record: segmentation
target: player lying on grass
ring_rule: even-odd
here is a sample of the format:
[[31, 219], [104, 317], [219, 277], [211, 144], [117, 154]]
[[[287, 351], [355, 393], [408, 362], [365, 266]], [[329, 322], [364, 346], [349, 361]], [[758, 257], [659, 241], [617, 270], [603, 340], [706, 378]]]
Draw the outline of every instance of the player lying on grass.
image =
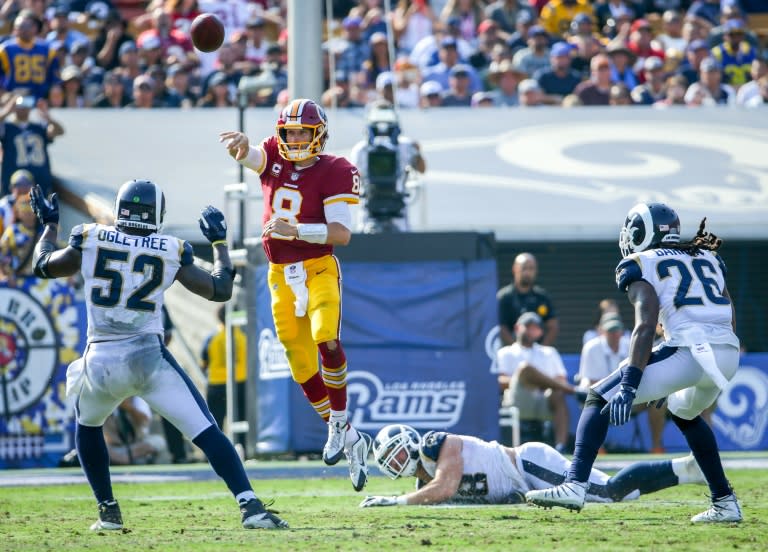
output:
[[[470, 436], [431, 431], [422, 438], [411, 426], [395, 424], [386, 426], [377, 434], [373, 445], [374, 457], [380, 470], [393, 479], [404, 476], [417, 477], [417, 491], [399, 496], [369, 496], [359, 505], [362, 507], [451, 503], [512, 504], [525, 502], [524, 494], [530, 490], [550, 487], [563, 481], [569, 465], [568, 460], [550, 446], [539, 442], [531, 442], [512, 448]], [[593, 468], [589, 479], [588, 502], [614, 502], [635, 499], [642, 495], [681, 484], [705, 482], [703, 476], [692, 456], [670, 460], [636, 462], [612, 476]]]

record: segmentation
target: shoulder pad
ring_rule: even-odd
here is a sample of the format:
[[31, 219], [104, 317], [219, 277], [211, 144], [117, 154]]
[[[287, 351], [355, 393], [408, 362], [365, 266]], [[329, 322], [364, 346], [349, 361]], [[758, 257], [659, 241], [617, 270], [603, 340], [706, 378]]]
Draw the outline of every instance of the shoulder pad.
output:
[[421, 455], [436, 462], [438, 458], [440, 450], [448, 435], [446, 432], [439, 432], [431, 431], [423, 436], [420, 446], [420, 451]]
[[635, 281], [642, 280], [642, 270], [638, 255], [632, 255], [622, 260], [618, 265], [616, 269], [616, 283], [619, 290], [623, 292], [626, 292], [630, 284]]

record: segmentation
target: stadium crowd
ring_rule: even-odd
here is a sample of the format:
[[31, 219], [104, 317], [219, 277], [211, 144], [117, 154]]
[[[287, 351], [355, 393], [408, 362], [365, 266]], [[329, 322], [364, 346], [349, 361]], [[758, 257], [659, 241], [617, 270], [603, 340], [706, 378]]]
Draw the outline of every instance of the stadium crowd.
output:
[[[768, 104], [768, 27], [765, 1], [747, 0], [392, 0], [393, 11], [386, 15], [383, 0], [334, 0], [332, 17], [324, 24], [323, 51], [326, 89], [321, 100], [325, 106], [356, 107], [391, 96], [393, 87], [400, 107], [586, 105], [731, 105], [756, 106]], [[287, 100], [287, 0], [5, 0], [0, 3], [0, 83], [5, 92], [28, 93], [56, 108], [96, 107], [160, 108], [218, 107], [240, 105], [263, 107], [282, 106]], [[220, 50], [206, 55], [193, 47], [188, 31], [193, 18], [204, 11], [220, 15], [228, 35]], [[238, 98], [238, 82], [245, 76], [253, 78], [246, 97]], [[396, 59], [390, 61], [387, 29], [393, 33]]]

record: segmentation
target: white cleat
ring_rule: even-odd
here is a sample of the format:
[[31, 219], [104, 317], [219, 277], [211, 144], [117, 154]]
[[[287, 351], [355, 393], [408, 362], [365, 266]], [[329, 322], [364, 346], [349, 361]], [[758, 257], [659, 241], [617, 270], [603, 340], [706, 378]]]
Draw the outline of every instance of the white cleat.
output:
[[372, 444], [372, 439], [370, 435], [362, 432], [358, 432], [360, 437], [349, 449], [345, 450], [349, 466], [349, 472], [353, 487], [357, 492], [361, 491], [366, 485], [368, 477], [368, 471], [367, 460]]
[[712, 501], [711, 507], [707, 510], [691, 518], [691, 522], [698, 523], [741, 522], [743, 518], [738, 500], [735, 495], [732, 493], [724, 497]]
[[547, 489], [528, 491], [525, 496], [527, 503], [546, 508], [557, 507], [562, 507], [571, 510], [580, 511], [584, 505], [589, 484], [575, 481], [566, 481], [560, 485]]
[[119, 530], [123, 528], [123, 523], [120, 508], [117, 502], [113, 500], [111, 501], [106, 501], [98, 504], [99, 520], [90, 526], [91, 531], [114, 530]]
[[335, 465], [343, 456], [345, 452], [345, 442], [348, 423], [345, 418], [343, 421], [338, 421], [330, 420], [328, 423], [328, 438], [323, 450], [322, 457], [326, 465]]

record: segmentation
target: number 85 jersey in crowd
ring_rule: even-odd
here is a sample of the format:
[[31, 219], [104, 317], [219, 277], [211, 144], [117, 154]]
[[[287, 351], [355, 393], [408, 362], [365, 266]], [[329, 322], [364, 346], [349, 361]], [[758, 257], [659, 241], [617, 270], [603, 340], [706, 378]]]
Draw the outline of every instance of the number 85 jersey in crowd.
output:
[[620, 262], [616, 270], [616, 282], [621, 291], [626, 292], [631, 283], [642, 279], [654, 287], [659, 300], [659, 320], [664, 330], [665, 343], [670, 346], [690, 346], [698, 343], [729, 344], [739, 347], [739, 341], [733, 331], [732, 322], [733, 312], [730, 298], [724, 293], [726, 269], [724, 262], [718, 255], [704, 249], [694, 256], [681, 250], [657, 248], [630, 255]]
[[[358, 169], [345, 158], [321, 153], [313, 165], [301, 169], [279, 155], [277, 137], [271, 136], [260, 143], [264, 156], [263, 166], [257, 171], [260, 176], [264, 200], [263, 224], [274, 218], [281, 218], [293, 224], [303, 223], [308, 224], [327, 223], [324, 209], [339, 202], [355, 205], [359, 203], [360, 177]], [[326, 244], [311, 243], [286, 236], [273, 235], [263, 240], [264, 251], [270, 262], [279, 264], [296, 262], [332, 254], [333, 246]]]
[[138, 334], [142, 335], [151, 334], [164, 335], [162, 309], [164, 291], [173, 283], [180, 267], [193, 263], [193, 251], [190, 243], [169, 235], [156, 233], [145, 236], [126, 234], [112, 226], [97, 224], [78, 225], [70, 232], [69, 245], [82, 253], [81, 270], [84, 281], [85, 300], [88, 311], [88, 341], [103, 341], [121, 339]]

